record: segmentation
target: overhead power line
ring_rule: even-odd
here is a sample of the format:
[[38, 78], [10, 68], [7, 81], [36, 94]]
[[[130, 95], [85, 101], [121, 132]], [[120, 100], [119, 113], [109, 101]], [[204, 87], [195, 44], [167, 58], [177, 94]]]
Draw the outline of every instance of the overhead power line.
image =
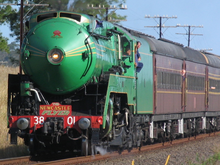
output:
[[[49, 6], [49, 4], [23, 4], [23, 6]], [[0, 5], [11, 5], [9, 6], [14, 5], [18, 6], [22, 4], [17, 3], [13, 3], [15, 4], [11, 3], [0, 3]]]
[[[203, 34], [194, 34], [191, 32], [196, 28], [203, 28], [203, 25], [196, 26], [194, 25], [183, 25], [177, 24], [177, 27], [188, 27], [188, 32], [186, 33], [175, 33], [177, 34], [184, 35], [188, 35], [188, 48], [190, 45], [190, 39], [191, 41], [190, 36], [192, 35], [199, 36], [203, 36]], [[193, 27], [193, 30], [192, 29]]]
[[[127, 6], [125, 5], [121, 5], [121, 7], [117, 7], [114, 5], [115, 6], [106, 7], [103, 5], [99, 5], [98, 7], [94, 7], [92, 3], [91, 5], [88, 4], [87, 8], [90, 9], [103, 10], [107, 11], [106, 12], [105, 20], [108, 21], [109, 21], [108, 16], [109, 15], [113, 13], [114, 12], [119, 9], [123, 10], [127, 10]], [[110, 13], [109, 14], [109, 10], [114, 10]], [[110, 21], [114, 21], [116, 20], [112, 20]], [[120, 21], [122, 21], [121, 19]], [[126, 21], [125, 19], [124, 21]]]
[[[173, 20], [175, 18], [176, 20], [177, 16], [170, 16], [172, 17], [164, 16], [154, 16], [146, 15], [145, 18], [154, 18], [154, 20], [159, 24], [157, 26], [145, 26], [143, 27], [152, 28], [159, 28], [159, 38], [161, 38], [163, 34], [162, 33], [162, 28], [176, 28], [176, 26], [165, 26], [164, 24], [167, 20], [172, 18]], [[166, 19], [165, 22], [162, 23], [162, 19]], [[156, 17], [157, 18], [159, 19], [159, 23], [156, 21]]]

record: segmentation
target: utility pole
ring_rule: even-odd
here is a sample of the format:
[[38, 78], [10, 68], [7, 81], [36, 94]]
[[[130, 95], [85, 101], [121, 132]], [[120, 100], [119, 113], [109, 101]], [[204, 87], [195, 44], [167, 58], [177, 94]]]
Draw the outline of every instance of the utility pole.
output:
[[[33, 6], [32, 8], [36, 6], [49, 6], [49, 4], [28, 4], [28, 2], [27, 0], [27, 4], [24, 4], [23, 0], [21, 0], [20, 4], [14, 3], [16, 4], [9, 3], [5, 4], [7, 3], [0, 3], [0, 5], [11, 5], [9, 6], [14, 5], [20, 5], [20, 57], [21, 55], [21, 49], [23, 38], [23, 18], [24, 20], [23, 15], [23, 10], [24, 12], [23, 6]], [[21, 62], [21, 58], [19, 58], [20, 60], [19, 64], [20, 62], [19, 69], [19, 73], [22, 74]]]
[[21, 0], [20, 15], [20, 55], [19, 62], [20, 60], [19, 65], [19, 73], [22, 74], [21, 61], [21, 50], [23, 38], [23, 0]]
[[[188, 32], [186, 33], [177, 33], [175, 34], [188, 35], [188, 48], [190, 45], [190, 39], [191, 41], [190, 36], [193, 35], [197, 36], [201, 36], [204, 34], [194, 34], [191, 32], [196, 28], [203, 28], [203, 25], [198, 26], [190, 25], [183, 25], [177, 24], [177, 27], [188, 27]], [[195, 28], [192, 30], [191, 29], [191, 28]]]
[[[127, 10], [127, 6], [125, 5], [120, 6], [122, 7], [117, 7], [114, 5], [115, 6], [106, 7], [103, 5], [101, 6], [100, 4], [98, 7], [94, 7], [92, 3], [91, 7], [88, 3], [87, 9], [88, 8], [89, 9], [104, 10], [105, 10], [106, 14], [105, 19], [107, 21], [109, 21], [108, 16], [109, 15], [113, 13], [114, 12], [119, 9], [123, 10]], [[109, 14], [109, 10], [114, 10], [110, 13]]]
[[[159, 28], [159, 38], [161, 38], [163, 34], [162, 33], [162, 28], [176, 28], [176, 26], [164, 26], [164, 23], [169, 19], [173, 18], [177, 18], [177, 16], [170, 16], [172, 17], [164, 16], [154, 16], [146, 15], [145, 18], [154, 18], [154, 20], [159, 24], [157, 26], [145, 26], [143, 27], [152, 28]], [[159, 18], [159, 23], [156, 21], [156, 18]], [[162, 19], [166, 19], [166, 21], [162, 23]]]

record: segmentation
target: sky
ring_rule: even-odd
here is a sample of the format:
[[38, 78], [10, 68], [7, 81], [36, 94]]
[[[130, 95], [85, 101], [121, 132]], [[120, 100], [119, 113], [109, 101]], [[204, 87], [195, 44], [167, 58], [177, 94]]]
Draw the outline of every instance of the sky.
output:
[[[220, 55], [220, 47], [218, 46], [220, 38], [220, 32], [217, 31], [220, 29], [220, 23], [219, 19], [220, 11], [220, 0], [161, 0], [127, 0], [125, 4], [127, 6], [127, 10], [116, 10], [116, 13], [122, 15], [127, 15], [127, 21], [120, 22], [122, 25], [128, 28], [159, 38], [159, 28], [147, 28], [144, 26], [157, 26], [159, 23], [159, 19], [149, 18], [145, 18], [145, 15], [155, 16], [169, 16], [167, 17], [177, 16], [177, 18], [173, 18], [167, 19], [163, 18], [161, 23], [165, 26], [176, 26], [177, 24], [191, 26], [203, 26], [203, 28], [191, 28], [191, 34], [201, 34], [203, 36], [191, 35], [190, 46], [192, 48], [200, 50], [203, 49], [207, 49], [212, 53]], [[162, 28], [163, 38], [188, 46], [188, 35], [180, 35], [175, 33], [188, 33], [188, 27], [180, 27], [176, 28]], [[4, 37], [8, 37], [10, 42], [15, 40], [9, 36], [10, 31], [8, 26], [0, 26], [0, 32], [2, 32]], [[213, 49], [211, 51], [208, 49]]]
[[[182, 25], [195, 26], [203, 26], [203, 28], [191, 28], [191, 33], [196, 34], [202, 34], [202, 36], [192, 35], [190, 37], [190, 47], [198, 50], [205, 49], [213, 49], [209, 52], [220, 55], [220, 49], [219, 45], [220, 37], [220, 32], [217, 31], [220, 29], [220, 23], [219, 18], [220, 14], [219, 10], [220, 6], [220, 0], [156, 0], [127, 0], [126, 4], [128, 9], [118, 11], [116, 12], [122, 15], [127, 15], [127, 21], [122, 22], [122, 25], [128, 28], [136, 30], [141, 32], [147, 34], [154, 36], [155, 38], [159, 38], [159, 28], [147, 28], [143, 26], [155, 26], [159, 24], [159, 19], [149, 18], [145, 18], [145, 15], [149, 15], [152, 17], [156, 15], [161, 16], [169, 16], [167, 17], [177, 16], [177, 19], [162, 19], [162, 23], [165, 26], [175, 26], [178, 24]], [[177, 42], [186, 46], [188, 45], [188, 35], [180, 35], [175, 33], [188, 33], [188, 27], [180, 27], [176, 28], [162, 28], [163, 38]]]

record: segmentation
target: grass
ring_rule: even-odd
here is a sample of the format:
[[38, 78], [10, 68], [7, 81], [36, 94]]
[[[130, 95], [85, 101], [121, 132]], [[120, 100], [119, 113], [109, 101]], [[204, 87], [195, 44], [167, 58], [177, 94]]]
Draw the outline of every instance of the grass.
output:
[[201, 163], [201, 165], [219, 165], [220, 163], [220, 151], [219, 147], [220, 149], [219, 144], [217, 144], [217, 146], [213, 149], [214, 153], [214, 155], [210, 157], [206, 160]]
[[10, 136], [8, 135], [7, 120], [7, 90], [8, 78], [8, 74], [16, 74], [19, 72], [19, 68], [14, 68], [3, 66], [0, 65], [0, 138], [0, 159], [14, 157], [28, 155], [27, 147], [23, 144], [23, 140], [19, 138], [18, 139], [18, 145], [11, 145], [10, 142]]
[[212, 156], [206, 160], [205, 161], [203, 160], [197, 160], [196, 159], [197, 163], [191, 163], [193, 162], [189, 161], [188, 165], [219, 165], [220, 163], [220, 152], [216, 153]]
[[200, 154], [196, 153], [196, 161], [194, 164], [192, 161], [188, 161], [187, 165], [219, 165], [220, 163], [220, 148], [219, 150], [220, 146], [218, 144], [215, 148], [214, 150], [213, 148], [214, 154], [214, 155], [209, 157], [209, 158], [205, 160], [204, 158], [200, 157]]
[[216, 153], [213, 155], [213, 156], [208, 159], [203, 163], [201, 164], [204, 165], [216, 165], [220, 163], [220, 152]]

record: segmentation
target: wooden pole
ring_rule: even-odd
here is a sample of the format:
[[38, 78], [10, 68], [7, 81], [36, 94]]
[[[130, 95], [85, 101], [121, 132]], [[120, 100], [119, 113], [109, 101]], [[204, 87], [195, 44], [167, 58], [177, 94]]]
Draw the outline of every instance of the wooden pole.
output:
[[23, 38], [23, 0], [21, 0], [20, 15], [20, 51], [19, 66], [19, 73], [22, 74], [21, 61], [21, 50]]

